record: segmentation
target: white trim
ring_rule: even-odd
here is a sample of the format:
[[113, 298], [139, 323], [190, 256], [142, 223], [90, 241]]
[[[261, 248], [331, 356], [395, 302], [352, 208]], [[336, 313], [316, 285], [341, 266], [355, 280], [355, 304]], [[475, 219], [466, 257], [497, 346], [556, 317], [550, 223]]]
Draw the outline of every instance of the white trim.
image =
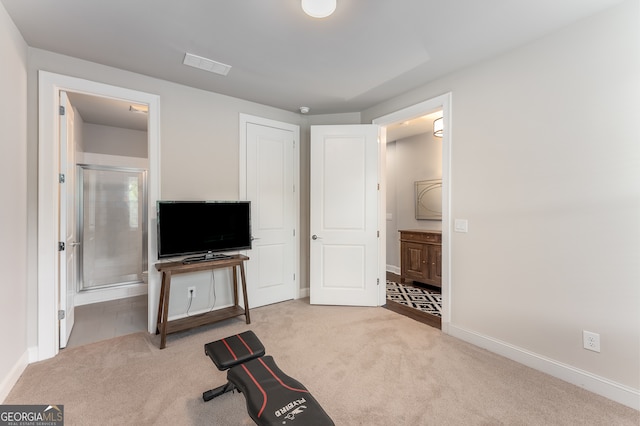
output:
[[393, 265], [387, 265], [386, 267], [386, 271], [397, 275], [400, 275], [401, 271], [401, 268], [397, 266]]
[[298, 299], [309, 298], [310, 296], [310, 288], [308, 287], [304, 288], [299, 289], [298, 297], [297, 297]]
[[[451, 237], [450, 233], [451, 213], [451, 158], [452, 152], [451, 147], [452, 137], [451, 114], [451, 93], [449, 92], [384, 116], [376, 118], [372, 122], [383, 127], [392, 124], [419, 117], [435, 111], [441, 109], [444, 117], [444, 128], [442, 142], [443, 146], [442, 153], [442, 259], [442, 324], [441, 329], [447, 335], [451, 319], [451, 286], [450, 282], [451, 272]], [[382, 204], [379, 207], [379, 215], [384, 223], [380, 226], [381, 244], [386, 244], [386, 222], [381, 218], [386, 218], [386, 205]], [[386, 187], [386, 174], [383, 169], [386, 165], [381, 160], [381, 169], [379, 173], [381, 178], [381, 190]], [[381, 159], [386, 158], [386, 144], [381, 144]], [[380, 286], [381, 297], [385, 297], [386, 286]], [[385, 259], [381, 264], [385, 266]]]
[[30, 363], [37, 362], [38, 360], [38, 347], [36, 346], [32, 346], [28, 348], [28, 362]]
[[294, 244], [294, 271], [296, 279], [294, 283], [295, 287], [295, 299], [302, 298], [300, 267], [300, 233], [301, 235], [300, 215], [300, 127], [297, 125], [255, 116], [243, 113], [239, 113], [239, 200], [246, 200], [247, 196], [247, 135], [246, 131], [248, 123], [271, 127], [284, 130], [291, 131], [294, 139], [294, 150], [293, 179], [295, 187], [294, 202], [295, 207], [294, 218], [296, 232]]
[[598, 376], [588, 372], [512, 345], [507, 343], [454, 325], [449, 325], [449, 335], [467, 342], [547, 374], [634, 409], [640, 410], [640, 390], [632, 388]]
[[77, 163], [81, 163], [93, 165], [109, 166], [114, 167], [127, 167], [148, 170], [149, 162], [147, 158], [141, 158], [104, 154], [100, 154], [84, 152], [79, 154], [76, 160]]
[[386, 174], [386, 128], [379, 126], [378, 129], [378, 194], [378, 279], [378, 306], [382, 306], [386, 304], [386, 274], [387, 248], [386, 240], [387, 236], [386, 231], [386, 197], [387, 193]]
[[[38, 262], [38, 310], [37, 314], [38, 348], [37, 361], [54, 357], [58, 352], [58, 324], [57, 315], [58, 287], [57, 283], [58, 271], [57, 259], [58, 221], [58, 192], [57, 188], [58, 162], [58, 123], [57, 116], [59, 91], [63, 90], [125, 100], [149, 106], [147, 132], [149, 144], [148, 219], [148, 256], [149, 266], [156, 262], [156, 220], [155, 204], [160, 192], [159, 170], [160, 158], [160, 97], [156, 95], [68, 76], [39, 70], [38, 117], [38, 126], [39, 141], [38, 146]], [[158, 288], [159, 276], [154, 268], [149, 267], [149, 302], [148, 329], [151, 334], [155, 326], [155, 314], [151, 308], [155, 305], [159, 296]]]
[[74, 298], [74, 306], [78, 306], [116, 300], [148, 294], [148, 285], [143, 283], [136, 283], [134, 284], [122, 285], [99, 289], [77, 292]]
[[22, 354], [22, 355], [16, 362], [7, 375], [0, 384], [0, 403], [3, 403], [13, 387], [17, 382], [21, 375], [24, 371], [29, 363], [29, 349]]

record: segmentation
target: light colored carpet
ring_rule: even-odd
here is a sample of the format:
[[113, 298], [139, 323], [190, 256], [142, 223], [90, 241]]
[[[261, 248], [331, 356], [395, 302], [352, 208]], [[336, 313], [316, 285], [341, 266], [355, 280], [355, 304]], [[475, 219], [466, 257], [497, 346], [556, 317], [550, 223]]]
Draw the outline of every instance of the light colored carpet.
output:
[[306, 299], [282, 303], [251, 310], [252, 324], [246, 325], [242, 317], [169, 336], [166, 350], [157, 349], [158, 336], [139, 333], [62, 351], [56, 358], [30, 365], [6, 399], [5, 404], [64, 404], [65, 425], [251, 425], [243, 394], [229, 393], [208, 402], [202, 402], [202, 392], [226, 382], [225, 373], [219, 372], [204, 353], [203, 344], [250, 328], [256, 333], [282, 370], [304, 384], [338, 425], [639, 425], [639, 412], [443, 334], [439, 330], [381, 308], [311, 306]]

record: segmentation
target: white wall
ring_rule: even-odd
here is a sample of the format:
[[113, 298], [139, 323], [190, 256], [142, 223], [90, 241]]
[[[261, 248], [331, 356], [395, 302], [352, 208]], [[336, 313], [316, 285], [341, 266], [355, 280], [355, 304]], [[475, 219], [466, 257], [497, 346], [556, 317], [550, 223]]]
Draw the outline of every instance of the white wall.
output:
[[84, 134], [84, 127], [85, 123], [77, 108], [73, 107], [74, 111], [74, 126], [73, 133], [74, 137], [75, 153], [76, 163], [79, 162], [78, 159], [80, 157], [81, 153], [85, 151]]
[[400, 245], [398, 232], [399, 228], [398, 223], [398, 214], [399, 208], [396, 188], [397, 188], [397, 180], [401, 172], [400, 162], [397, 158], [396, 141], [386, 143], [386, 158], [385, 162], [386, 170], [386, 249], [386, 271], [400, 274], [401, 270]]
[[[567, 373], [586, 372], [588, 377], [627, 393], [637, 407], [640, 384], [640, 181], [640, 45], [638, 0], [631, 0], [510, 53], [449, 76], [363, 112], [363, 123], [449, 91], [452, 95], [452, 216], [469, 220], [469, 232], [452, 234], [451, 329], [461, 336], [513, 350], [550, 365], [569, 366]], [[582, 329], [601, 334], [602, 353], [589, 352], [582, 348]]]
[[436, 137], [429, 132], [411, 136], [387, 143], [387, 158], [386, 162], [387, 178], [387, 214], [391, 214], [391, 218], [387, 217], [387, 270], [398, 273], [400, 266], [400, 257], [399, 230], [408, 229], [442, 230], [442, 222], [437, 220], [419, 220], [415, 218], [415, 182], [423, 180], [442, 179], [442, 139]]
[[4, 401], [9, 391], [25, 367], [28, 361], [27, 344], [27, 204], [26, 196], [27, 186], [27, 123], [27, 45], [0, 3], [0, 56], [2, 63], [0, 67], [0, 147], [0, 196], [2, 203], [0, 218], [0, 268], [2, 275], [0, 282], [0, 339], [2, 346], [0, 353], [0, 402]]
[[395, 188], [398, 206], [397, 211], [398, 229], [418, 229], [441, 230], [443, 222], [435, 220], [418, 220], [415, 216], [415, 181], [442, 179], [442, 140], [429, 133], [425, 133], [400, 140], [395, 143], [396, 147], [397, 175], [395, 179], [396, 186]]
[[99, 154], [114, 155], [131, 157], [148, 158], [147, 139], [147, 132], [138, 130], [127, 129], [89, 123], [85, 123], [83, 127], [84, 151]]

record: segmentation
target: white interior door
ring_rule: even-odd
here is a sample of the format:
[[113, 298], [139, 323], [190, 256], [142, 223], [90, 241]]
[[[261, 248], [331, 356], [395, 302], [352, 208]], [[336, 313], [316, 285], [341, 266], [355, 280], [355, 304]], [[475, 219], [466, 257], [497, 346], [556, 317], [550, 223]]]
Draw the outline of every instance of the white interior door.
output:
[[248, 253], [250, 258], [247, 264], [247, 288], [249, 304], [252, 308], [295, 298], [296, 230], [296, 216], [294, 174], [294, 160], [295, 144], [299, 131], [297, 126], [281, 126], [277, 123], [261, 124], [247, 121], [243, 123], [246, 131], [246, 199], [251, 201], [252, 250]]
[[60, 172], [59, 199], [59, 241], [65, 245], [59, 251], [59, 341], [60, 348], [66, 347], [74, 324], [74, 307], [75, 287], [77, 275], [76, 254], [77, 248], [75, 218], [75, 154], [74, 131], [74, 111], [68, 100], [66, 92], [60, 91], [60, 99], [61, 113], [59, 118], [60, 138], [59, 168]]
[[378, 141], [379, 127], [375, 125], [311, 126], [310, 224], [310, 302], [314, 304], [379, 306], [378, 247]]

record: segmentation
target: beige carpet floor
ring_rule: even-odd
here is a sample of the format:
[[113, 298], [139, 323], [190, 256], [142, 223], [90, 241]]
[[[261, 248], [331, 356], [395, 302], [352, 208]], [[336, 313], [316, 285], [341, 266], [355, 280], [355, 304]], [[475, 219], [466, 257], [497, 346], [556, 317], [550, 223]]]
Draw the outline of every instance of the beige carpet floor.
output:
[[439, 330], [381, 308], [310, 306], [307, 299], [287, 302], [251, 310], [252, 324], [246, 325], [242, 317], [168, 336], [167, 348], [158, 350], [158, 337], [139, 333], [62, 351], [53, 359], [29, 365], [9, 395], [4, 404], [64, 404], [65, 425], [251, 425], [243, 394], [229, 393], [208, 402], [202, 402], [202, 392], [226, 382], [225, 373], [219, 372], [204, 353], [203, 344], [250, 328], [257, 334], [283, 371], [302, 382], [311, 392], [338, 425], [640, 425], [640, 413], [574, 386], [443, 334]]

